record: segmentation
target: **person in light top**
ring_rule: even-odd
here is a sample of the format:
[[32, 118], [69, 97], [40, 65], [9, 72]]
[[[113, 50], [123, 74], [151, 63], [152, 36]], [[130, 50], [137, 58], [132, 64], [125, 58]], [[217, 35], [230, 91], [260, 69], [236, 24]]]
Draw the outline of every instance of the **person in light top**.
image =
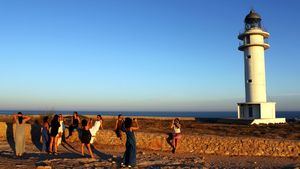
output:
[[173, 148], [172, 152], [175, 153], [178, 146], [178, 142], [181, 137], [181, 127], [180, 120], [177, 118], [175, 118], [172, 122], [171, 127], [173, 130], [173, 141], [172, 139]]
[[[92, 144], [93, 144], [96, 138], [96, 135], [99, 130], [99, 129], [103, 129], [103, 120], [101, 115], [97, 115], [97, 119], [94, 124], [89, 130], [90, 130], [92, 136], [90, 142]], [[92, 119], [90, 119], [90, 124], [92, 124]]]
[[57, 141], [56, 145], [57, 147], [61, 144], [63, 133], [64, 135], [64, 128], [65, 130], [63, 115], [61, 114], [59, 114], [59, 120], [60, 126], [58, 130], [58, 135], [55, 137], [57, 137]]

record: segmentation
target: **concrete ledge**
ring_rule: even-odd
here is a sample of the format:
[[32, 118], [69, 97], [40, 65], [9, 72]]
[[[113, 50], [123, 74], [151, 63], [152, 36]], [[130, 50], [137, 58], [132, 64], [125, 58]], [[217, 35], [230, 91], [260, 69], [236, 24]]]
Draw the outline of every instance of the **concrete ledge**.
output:
[[286, 123], [286, 119], [284, 118], [263, 118], [261, 119], [254, 119], [252, 123], [250, 124], [273, 124], [282, 123]]

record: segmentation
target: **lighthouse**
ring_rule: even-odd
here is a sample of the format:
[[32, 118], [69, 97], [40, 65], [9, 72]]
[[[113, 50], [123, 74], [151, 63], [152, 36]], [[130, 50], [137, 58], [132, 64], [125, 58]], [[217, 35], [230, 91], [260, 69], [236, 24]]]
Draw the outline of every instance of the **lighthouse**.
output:
[[270, 35], [267, 31], [264, 30], [261, 24], [261, 16], [253, 10], [251, 10], [244, 20], [245, 26], [243, 32], [238, 35], [238, 39], [240, 40], [239, 50], [244, 52], [244, 56], [245, 96], [245, 102], [241, 103], [238, 103], [238, 119], [246, 119], [253, 120], [251, 124], [272, 123], [285, 123], [285, 118], [276, 118], [275, 102], [267, 102], [266, 91], [265, 59], [264, 51], [268, 49], [270, 46], [267, 41]]

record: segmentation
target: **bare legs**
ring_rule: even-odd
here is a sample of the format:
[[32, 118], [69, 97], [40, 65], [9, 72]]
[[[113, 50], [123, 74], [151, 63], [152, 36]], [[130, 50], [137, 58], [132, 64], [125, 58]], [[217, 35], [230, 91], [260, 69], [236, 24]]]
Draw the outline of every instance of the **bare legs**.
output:
[[49, 153], [52, 153], [54, 147], [54, 153], [57, 153], [57, 146], [56, 142], [57, 144], [57, 139], [59, 138], [55, 137], [52, 137], [51, 135], [49, 149]]
[[61, 143], [62, 139], [62, 135], [61, 137], [62, 134], [58, 134], [60, 135], [56, 136], [56, 145], [57, 149], [58, 147]]
[[90, 146], [90, 144], [86, 144], [82, 143], [81, 146], [81, 153], [83, 157], [84, 155], [84, 146], [86, 146], [88, 150], [91, 157], [92, 158], [94, 158], [94, 156]]
[[81, 153], [83, 157], [84, 155], [84, 143], [82, 143], [81, 146]]
[[18, 157], [22, 157], [23, 154], [19, 153], [15, 155]]
[[175, 152], [178, 147], [178, 142], [180, 138], [180, 134], [179, 136], [175, 135], [174, 137], [173, 135], [172, 145], [173, 143], [173, 148], [172, 152], [175, 153]]

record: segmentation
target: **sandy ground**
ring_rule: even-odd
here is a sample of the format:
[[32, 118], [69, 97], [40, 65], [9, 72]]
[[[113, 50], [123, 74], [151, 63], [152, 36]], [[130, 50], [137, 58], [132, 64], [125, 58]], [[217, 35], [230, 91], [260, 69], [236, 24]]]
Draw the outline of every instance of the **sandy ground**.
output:
[[[15, 157], [9, 145], [5, 143], [0, 143], [0, 168], [17, 168], [28, 169], [35, 168], [38, 166], [50, 166], [57, 169], [66, 168], [120, 168], [121, 157], [124, 151], [124, 147], [118, 146], [95, 145], [93, 150], [96, 156], [96, 159], [90, 159], [87, 154], [85, 158], [81, 157], [79, 149], [79, 145], [75, 144], [70, 145], [65, 143], [59, 147], [59, 155], [55, 156], [42, 153], [34, 146], [26, 146], [26, 153], [23, 158], [19, 158]], [[300, 158], [285, 158], [263, 157], [228, 156], [202, 155], [202, 156], [194, 154], [173, 154], [169, 152], [152, 151], [144, 150], [137, 150], [137, 166], [134, 168], [295, 168], [300, 167]]]

